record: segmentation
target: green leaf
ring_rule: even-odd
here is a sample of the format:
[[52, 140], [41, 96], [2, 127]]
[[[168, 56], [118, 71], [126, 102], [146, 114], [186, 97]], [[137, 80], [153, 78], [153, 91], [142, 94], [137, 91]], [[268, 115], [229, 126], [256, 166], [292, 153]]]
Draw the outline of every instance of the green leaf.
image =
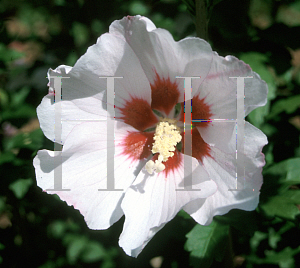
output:
[[48, 225], [48, 231], [53, 237], [58, 238], [62, 237], [65, 232], [65, 231], [67, 228], [67, 223], [63, 221], [56, 221]]
[[203, 267], [201, 268], [209, 267], [213, 261], [213, 259], [219, 261], [223, 260], [225, 248], [227, 245], [228, 234], [229, 230], [229, 226], [221, 223], [214, 220], [209, 226], [196, 225], [186, 236], [188, 238], [185, 245], [185, 250], [190, 251], [190, 256], [191, 264], [195, 267]]
[[97, 19], [94, 19], [91, 25], [91, 28], [93, 32], [96, 36], [100, 36], [105, 30], [105, 28], [104, 24], [101, 20]]
[[19, 179], [13, 183], [9, 185], [9, 189], [13, 191], [15, 195], [18, 199], [22, 199], [28, 191], [29, 187], [31, 186], [33, 182], [31, 178], [27, 179]]
[[280, 234], [275, 231], [274, 228], [270, 227], [269, 230], [269, 235], [268, 240], [269, 238], [269, 244], [271, 248], [275, 249], [277, 248], [277, 244], [281, 239], [281, 238]]
[[27, 148], [32, 150], [36, 150], [41, 148], [43, 141], [43, 134], [41, 129], [37, 129], [33, 131], [28, 133], [21, 133], [13, 137], [6, 140], [5, 146], [5, 150], [8, 151], [15, 148]]
[[[7, 107], [9, 104], [9, 100], [8, 93], [4, 90], [1, 88], [0, 89], [0, 105], [3, 107]], [[1, 120], [1, 116], [0, 118]]]
[[288, 198], [290, 200], [296, 204], [300, 204], [300, 190], [288, 190], [285, 194], [284, 192], [284, 197]]
[[69, 263], [71, 264], [75, 264], [80, 255], [86, 247], [89, 242], [87, 238], [86, 237], [72, 234], [68, 234], [64, 237], [63, 241], [66, 245], [67, 243], [67, 250], [66, 255]]
[[291, 158], [274, 165], [270, 167], [264, 171], [264, 175], [280, 176], [280, 183], [284, 183], [289, 185], [300, 184], [300, 158]]
[[183, 210], [180, 210], [177, 215], [183, 217], [185, 219], [191, 219], [191, 217], [188, 213]]
[[293, 2], [291, 5], [290, 3], [290, 7], [291, 7], [299, 12], [300, 12], [300, 1], [297, 1]]
[[284, 234], [286, 232], [295, 227], [295, 223], [288, 221], [280, 228], [280, 229], [277, 233], [280, 235]]
[[89, 36], [89, 30], [86, 25], [79, 22], [74, 22], [72, 28], [72, 35], [74, 39], [75, 44], [79, 47], [84, 45], [88, 40]]
[[10, 163], [16, 166], [20, 166], [20, 165], [24, 164], [25, 160], [21, 159], [22, 158], [17, 158], [15, 154], [11, 152], [0, 152], [0, 165], [4, 164], [5, 163]]
[[150, 11], [148, 6], [144, 3], [140, 1], [134, 1], [130, 3], [128, 9], [129, 7], [129, 13], [133, 15], [140, 15], [145, 16], [150, 13], [148, 12]]
[[15, 60], [24, 56], [24, 53], [19, 52], [13, 49], [10, 49], [5, 46], [5, 44], [1, 43], [0, 44], [0, 60], [4, 61], [7, 64], [14, 60]]
[[300, 205], [300, 190], [289, 189], [291, 185], [295, 185], [300, 183], [300, 158], [292, 158], [294, 159], [289, 159], [276, 164], [270, 167], [264, 171], [264, 179], [265, 181], [262, 190], [261, 201], [259, 206], [267, 216], [274, 217], [278, 217], [291, 220], [294, 220], [296, 216], [300, 214], [299, 208], [295, 205]]
[[300, 106], [300, 95], [296, 95], [288, 98], [279, 100], [273, 104], [270, 114], [267, 117], [267, 119], [271, 119], [275, 117], [277, 115], [283, 112], [290, 114], [296, 111]]
[[3, 121], [15, 118], [27, 118], [36, 117], [36, 109], [30, 105], [25, 103], [24, 103], [20, 106], [16, 107], [13, 109], [6, 110], [2, 112], [1, 116]]
[[279, 265], [280, 268], [294, 268], [294, 255], [298, 254], [300, 251], [300, 246], [292, 250], [292, 248], [291, 247], [287, 247], [281, 251], [277, 252], [272, 250], [265, 250], [265, 252], [266, 258], [260, 258], [254, 255], [249, 256], [247, 259], [250, 263], [261, 264], [268, 264]]
[[295, 224], [292, 222], [288, 221], [279, 229], [280, 230], [276, 232], [274, 228], [270, 227], [269, 227], [268, 231], [269, 231], [268, 241], [271, 248], [276, 249], [277, 247], [277, 243], [282, 240], [282, 234], [283, 234], [293, 228], [295, 228]]
[[281, 5], [285, 7], [284, 8], [280, 8], [277, 10], [276, 19], [277, 22], [286, 24], [287, 25], [290, 27], [295, 27], [300, 25], [300, 1], [288, 1], [293, 3], [289, 4], [290, 5]]
[[[79, 230], [80, 228], [78, 224], [72, 221], [65, 221], [57, 220], [48, 225], [48, 233], [52, 236], [56, 238], [60, 238], [68, 231], [75, 232]], [[72, 237], [69, 237], [68, 234], [65, 242], [70, 242], [72, 239]]]
[[15, 158], [15, 155], [13, 153], [9, 152], [1, 152], [0, 155], [0, 165], [4, 163], [12, 162]]
[[106, 253], [102, 245], [94, 241], [90, 241], [86, 246], [83, 252], [82, 251], [81, 260], [88, 263], [89, 263], [98, 261], [102, 259], [106, 256]]
[[284, 192], [279, 195], [270, 197], [267, 202], [264, 203], [260, 205], [261, 209], [264, 211], [267, 216], [274, 217], [276, 216], [291, 220], [294, 220], [296, 216], [300, 214], [299, 208], [295, 205], [300, 203], [300, 190], [290, 190], [285, 192]]
[[10, 106], [14, 108], [19, 106], [23, 104], [30, 91], [30, 88], [26, 87], [24, 87], [19, 91], [14, 93], [11, 98], [11, 101]]
[[263, 240], [267, 239], [268, 235], [269, 234], [263, 233], [265, 232], [256, 231], [253, 236], [250, 240], [250, 244], [251, 248], [255, 251], [262, 240]]

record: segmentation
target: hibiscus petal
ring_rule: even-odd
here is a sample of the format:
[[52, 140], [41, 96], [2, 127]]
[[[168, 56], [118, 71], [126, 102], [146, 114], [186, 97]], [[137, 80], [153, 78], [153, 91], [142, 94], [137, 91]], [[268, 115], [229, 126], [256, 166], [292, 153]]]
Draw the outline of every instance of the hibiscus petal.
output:
[[[50, 191], [46, 189], [54, 189], [54, 170], [57, 163], [55, 157], [55, 152], [45, 150], [39, 151], [34, 160], [37, 182], [38, 186], [50, 194], [56, 194], [70, 205], [72, 205], [81, 212], [85, 219], [89, 228], [96, 229], [106, 229], [119, 219], [123, 214], [120, 203], [124, 195], [125, 190], [130, 186], [140, 170], [145, 163], [145, 160], [135, 159], [130, 158], [124, 153], [124, 141], [129, 133], [137, 130], [121, 122], [115, 122], [115, 136], [114, 179], [115, 189], [123, 189], [124, 191], [98, 191], [98, 189], [107, 189], [107, 163], [113, 159], [107, 161], [107, 126], [106, 122], [88, 122], [76, 126], [69, 135], [65, 143], [61, 154], [62, 164], [62, 185], [63, 189], [70, 189], [70, 191]], [[135, 141], [140, 143], [140, 140]], [[114, 137], [108, 137], [110, 139]]]
[[[99, 77], [111, 76], [124, 77], [121, 79], [115, 79], [115, 91], [116, 103], [124, 103], [132, 98], [137, 98], [146, 100], [150, 105], [151, 101], [151, 92], [149, 83], [134, 52], [125, 40], [113, 34], [108, 33], [102, 35], [98, 38], [97, 43], [89, 48], [86, 54], [81, 57], [74, 66], [74, 71], [77, 77], [88, 81], [92, 78], [95, 85], [99, 85]], [[81, 92], [86, 98], [87, 92]]]
[[214, 195], [207, 198], [195, 200], [186, 205], [183, 209], [187, 212], [199, 223], [205, 225], [210, 224], [210, 223], [215, 215], [221, 215], [225, 214], [230, 210], [235, 208], [249, 211], [254, 209], [257, 207], [259, 200], [259, 192], [262, 182], [262, 176], [261, 171], [265, 163], [263, 154], [261, 152], [262, 148], [267, 142], [266, 136], [258, 129], [246, 122], [245, 129], [245, 155], [244, 159], [245, 177], [243, 181], [238, 181], [238, 189], [243, 189], [244, 184], [247, 187], [243, 190], [231, 191], [236, 188], [236, 163], [235, 154], [227, 154], [216, 148], [212, 147], [210, 152], [212, 157], [207, 157], [203, 159], [203, 163], [206, 170], [210, 176], [216, 183], [218, 187], [218, 191]]
[[[208, 74], [212, 59], [212, 51], [210, 45], [204, 40], [197, 38], [188, 38], [175, 42], [171, 34], [166, 30], [158, 28], [147, 18], [139, 16], [132, 17], [128, 16], [121, 20], [115, 21], [111, 24], [109, 32], [121, 36], [127, 41], [132, 48], [139, 59], [147, 77], [151, 85], [154, 85], [158, 74], [161, 79], [170, 79], [171, 83], [177, 82], [179, 90], [179, 98], [177, 102], [184, 102], [184, 79], [176, 79], [176, 76], [189, 77], [202, 77], [199, 79], [193, 79], [193, 91], [192, 96], [196, 93], [200, 85]], [[166, 105], [168, 105], [169, 98], [165, 98]]]
[[[125, 215], [125, 221], [123, 231], [120, 237], [119, 244], [127, 254], [136, 257], [149, 241], [166, 223], [172, 219], [185, 204], [196, 198], [205, 198], [215, 193], [216, 189], [216, 184], [211, 180], [206, 172], [196, 159], [192, 157], [192, 166], [193, 188], [199, 191], [193, 191], [183, 190], [183, 181], [184, 173], [183, 160], [176, 170], [169, 172], [167, 177], [165, 172], [156, 173], [150, 176], [144, 169], [140, 172], [136, 180], [133, 184], [127, 191], [121, 205]], [[184, 155], [180, 154], [182, 160]], [[191, 158], [189, 155], [185, 157]]]
[[[128, 103], [141, 101], [148, 105], [151, 112], [149, 116], [148, 125], [151, 125], [157, 121], [150, 108], [151, 100], [151, 88], [138, 59], [126, 41], [119, 37], [112, 34], [104, 34], [99, 38], [97, 43], [89, 48], [86, 53], [77, 62], [73, 68], [66, 66], [60, 66], [55, 70], [49, 70], [48, 76], [66, 76], [70, 78], [62, 80], [62, 113], [61, 117], [63, 121], [62, 126], [62, 145], [67, 136], [75, 125], [79, 124], [83, 121], [105, 120], [107, 115], [107, 81], [98, 77], [103, 77], [114, 76], [123, 78], [114, 80], [115, 98], [115, 117], [124, 122], [124, 115], [120, 109], [125, 108]], [[50, 82], [50, 93], [43, 100], [37, 111], [41, 127], [44, 133], [50, 140], [54, 141], [54, 137], [55, 107], [53, 91], [53, 79]], [[131, 115], [135, 118], [138, 114]], [[108, 104], [113, 106], [113, 103]]]
[[238, 137], [238, 142], [242, 142], [242, 137], [238, 136], [237, 138], [236, 133], [236, 124], [237, 123], [228, 121], [226, 122], [211, 122], [208, 124], [203, 128], [199, 122], [200, 127], [197, 127], [197, 128], [202, 138], [206, 143], [218, 148], [219, 149], [227, 153], [231, 153], [236, 151], [237, 142], [236, 140]]
[[[200, 135], [199, 130], [198, 132], [197, 128], [193, 128], [192, 131], [192, 156], [198, 160], [198, 161], [202, 162], [203, 157], [207, 156], [208, 158], [210, 155], [210, 146], [206, 143], [204, 141]], [[184, 138], [182, 140], [182, 153], [185, 153], [185, 143]], [[183, 138], [184, 136], [184, 133], [181, 134]]]
[[[93, 107], [92, 112], [83, 108], [84, 106], [80, 107], [76, 104], [81, 103], [75, 99], [73, 101], [71, 96], [74, 95], [84, 87], [87, 92], [91, 87], [85, 85], [79, 80], [73, 77], [71, 73], [72, 67], [62, 65], [53, 70], [49, 69], [48, 73], [49, 85], [49, 94], [44, 97], [37, 109], [37, 113], [41, 128], [47, 138], [58, 143], [64, 143], [68, 134], [69, 134], [75, 125], [82, 123], [82, 120], [89, 119], [90, 121], [102, 119], [106, 119], [106, 111], [102, 107], [100, 101], [92, 97], [87, 98], [81, 101], [84, 102], [89, 101], [90, 105], [89, 107]], [[54, 78], [50, 79], [50, 77], [58, 77], [56, 76], [68, 77], [72, 78], [62, 79], [62, 95], [61, 108], [62, 130], [61, 137], [63, 141], [55, 141], [55, 119]], [[95, 103], [96, 100], [97, 106]]]
[[[205, 99], [205, 103], [210, 107], [211, 119], [228, 119], [227, 123], [221, 122], [214, 122], [204, 126], [206, 127], [201, 128], [201, 123], [198, 124], [200, 133], [205, 142], [211, 144], [226, 152], [232, 152], [236, 148], [231, 146], [232, 144], [231, 140], [232, 135], [235, 131], [235, 123], [229, 123], [231, 119], [237, 120], [237, 103], [236, 99], [237, 95], [237, 79], [231, 78], [240, 76], [243, 77], [252, 76], [253, 78], [244, 79], [245, 85], [244, 89], [245, 95], [244, 108], [245, 106], [245, 116], [258, 107], [266, 104], [267, 98], [267, 85], [264, 81], [260, 79], [259, 75], [252, 71], [250, 66], [232, 56], [222, 57], [215, 53], [214, 52], [213, 60], [210, 71], [200, 88], [198, 96], [201, 99]], [[198, 118], [193, 118], [193, 120]]]

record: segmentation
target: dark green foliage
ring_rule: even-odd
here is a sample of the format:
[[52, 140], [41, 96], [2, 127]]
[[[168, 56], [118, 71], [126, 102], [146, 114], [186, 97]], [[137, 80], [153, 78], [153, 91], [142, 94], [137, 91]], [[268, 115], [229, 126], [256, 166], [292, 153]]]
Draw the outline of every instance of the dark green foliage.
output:
[[227, 224], [223, 224], [217, 221], [213, 221], [210, 225], [206, 226], [198, 225], [195, 226], [192, 231], [187, 234], [187, 241], [185, 245], [185, 249], [192, 252], [190, 253], [191, 264], [195, 267], [210, 267], [214, 259], [217, 261], [221, 262], [223, 258], [226, 251], [226, 247], [228, 247], [228, 241], [229, 227]]

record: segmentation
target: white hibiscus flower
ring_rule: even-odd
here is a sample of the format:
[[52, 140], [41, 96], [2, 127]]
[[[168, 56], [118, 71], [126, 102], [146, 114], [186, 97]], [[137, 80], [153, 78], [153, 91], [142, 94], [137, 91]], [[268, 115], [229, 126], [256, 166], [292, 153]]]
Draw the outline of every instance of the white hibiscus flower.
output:
[[[264, 164], [264, 157], [261, 152], [262, 148], [267, 142], [266, 136], [258, 129], [246, 122], [245, 126], [244, 149], [245, 155], [244, 160], [245, 170], [244, 183], [252, 190], [229, 191], [236, 187], [236, 138], [235, 123], [220, 123], [213, 119], [233, 119], [237, 117], [236, 102], [237, 80], [228, 77], [254, 77], [245, 81], [245, 114], [266, 103], [267, 86], [249, 66], [232, 56], [222, 57], [215, 53], [207, 42], [198, 38], [186, 38], [176, 43], [168, 31], [156, 28], [149, 19], [140, 16], [127, 17], [112, 23], [108, 33], [102, 35], [77, 62], [74, 67], [62, 66], [49, 71], [50, 89], [37, 110], [41, 127], [47, 138], [54, 141], [55, 108], [53, 82], [50, 77], [59, 76], [70, 77], [62, 82], [61, 118], [62, 122], [62, 151], [61, 156], [52, 151], [40, 150], [34, 160], [38, 186], [50, 194], [56, 194], [64, 201], [78, 209], [91, 229], [106, 229], [125, 215], [125, 221], [119, 244], [129, 256], [137, 256], [153, 236], [183, 208], [200, 224], [209, 224], [214, 216], [225, 214], [231, 209], [253, 210], [257, 206], [262, 179], [261, 170]], [[192, 118], [206, 120], [206, 122], [192, 122], [192, 155], [184, 155], [184, 80], [178, 77], [202, 77], [192, 80]], [[62, 187], [70, 191], [51, 191], [54, 187], [54, 171], [58, 164], [56, 157], [61, 157], [62, 173]], [[107, 136], [107, 105], [115, 105], [114, 136]], [[115, 103], [107, 103], [107, 81], [98, 77], [124, 77], [114, 81]], [[123, 190], [105, 191], [110, 175], [107, 166], [114, 161], [114, 188]], [[107, 159], [107, 140], [115, 142], [114, 158]], [[192, 178], [193, 191], [182, 190], [186, 179]], [[184, 170], [184, 163], [186, 159], [192, 164], [189, 171]]]

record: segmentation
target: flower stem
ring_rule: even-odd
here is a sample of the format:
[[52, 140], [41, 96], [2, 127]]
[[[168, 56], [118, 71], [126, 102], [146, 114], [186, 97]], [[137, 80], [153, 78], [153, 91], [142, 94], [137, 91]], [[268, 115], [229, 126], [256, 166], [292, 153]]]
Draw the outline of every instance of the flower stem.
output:
[[205, 40], [207, 40], [207, 32], [208, 20], [207, 11], [206, 0], [195, 0], [196, 6], [196, 30], [197, 36]]

